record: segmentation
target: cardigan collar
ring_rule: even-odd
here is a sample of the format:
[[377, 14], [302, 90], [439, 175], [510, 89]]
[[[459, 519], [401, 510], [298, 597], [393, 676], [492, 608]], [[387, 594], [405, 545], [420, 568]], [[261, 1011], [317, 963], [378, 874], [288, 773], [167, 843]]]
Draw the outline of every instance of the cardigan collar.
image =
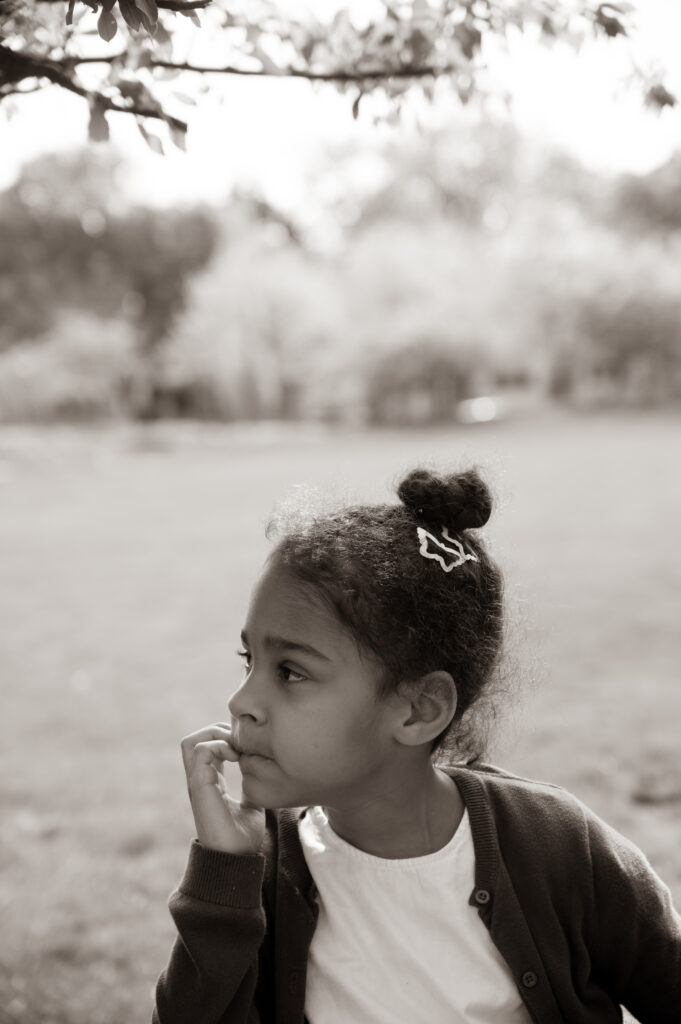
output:
[[[505, 774], [491, 766], [479, 764], [473, 768], [466, 765], [456, 765], [442, 766], [442, 770], [455, 782], [469, 815], [475, 852], [476, 866], [475, 881], [477, 890], [494, 890], [499, 868], [499, 851], [495, 828], [484, 785], [479, 773]], [[312, 878], [307, 867], [299, 837], [298, 824], [309, 808], [284, 808], [278, 812], [278, 838], [280, 855], [279, 868], [295, 888], [310, 902], [314, 897]]]

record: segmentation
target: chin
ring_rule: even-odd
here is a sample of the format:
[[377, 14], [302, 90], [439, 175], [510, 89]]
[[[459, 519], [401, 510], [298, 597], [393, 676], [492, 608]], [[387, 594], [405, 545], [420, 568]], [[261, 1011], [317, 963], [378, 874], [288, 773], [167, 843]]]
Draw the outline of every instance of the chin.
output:
[[306, 798], [302, 793], [296, 794], [290, 790], [286, 791], [277, 788], [251, 776], [244, 776], [242, 780], [242, 796], [251, 804], [265, 810], [273, 810], [291, 807], [300, 807], [312, 805], [315, 801]]

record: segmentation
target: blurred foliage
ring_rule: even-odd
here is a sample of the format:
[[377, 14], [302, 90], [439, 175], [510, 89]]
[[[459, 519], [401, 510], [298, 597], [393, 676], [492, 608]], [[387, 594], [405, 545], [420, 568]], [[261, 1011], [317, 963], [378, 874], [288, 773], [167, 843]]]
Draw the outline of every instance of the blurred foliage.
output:
[[[545, 152], [519, 138], [508, 125], [489, 124], [448, 128], [359, 152], [353, 148], [331, 150], [315, 170], [303, 209], [279, 211], [264, 197], [236, 194], [222, 210], [151, 211], [125, 207], [124, 167], [90, 151], [65, 164], [55, 157], [37, 162], [0, 199], [0, 221], [10, 245], [2, 248], [0, 282], [0, 419], [100, 416], [361, 420], [379, 423], [425, 423], [454, 419], [460, 401], [487, 394], [548, 396], [575, 402], [657, 403], [681, 399], [681, 310], [677, 270], [681, 256], [681, 228], [677, 210], [679, 157], [644, 178], [597, 176], [563, 155]], [[111, 332], [97, 367], [97, 346], [86, 347], [87, 317], [92, 340]]]
[[[390, 110], [398, 111], [406, 93], [417, 91], [432, 100], [436, 80], [445, 78], [463, 103], [486, 94], [485, 66], [489, 59], [489, 42], [504, 47], [509, 33], [533, 31], [545, 42], [563, 41], [577, 48], [588, 37], [619, 38], [635, 34], [635, 6], [627, 2], [598, 3], [573, 0], [384, 0], [373, 4], [356, 20], [342, 7], [333, 19], [323, 21], [313, 11], [313, 5], [293, 16], [272, 0], [69, 0], [68, 7], [60, 0], [4, 0], [0, 25], [0, 99], [52, 84], [83, 97], [90, 106], [90, 138], [101, 142], [109, 137], [108, 113], [120, 112], [136, 118], [151, 147], [162, 150], [163, 140], [148, 132], [149, 119], [167, 123], [173, 142], [183, 147], [186, 123], [170, 110], [162, 81], [186, 69], [200, 77], [216, 73], [293, 78], [329, 83], [351, 94], [356, 117], [364, 96], [379, 92], [388, 98]], [[181, 58], [187, 34], [180, 30], [178, 14], [195, 21], [198, 35], [218, 40], [219, 63], [191, 63]], [[643, 72], [637, 62], [632, 69], [647, 103], [659, 110], [677, 102], [658, 71]]]
[[633, 175], [625, 175], [619, 184], [613, 205], [613, 213], [623, 224], [630, 225], [634, 231], [644, 230], [659, 233], [678, 232], [681, 228], [681, 153], [677, 153], [663, 166], [644, 177]]
[[[318, 167], [315, 180], [325, 199], [321, 226], [344, 224], [344, 234], [329, 246], [323, 229], [303, 223], [265, 229], [233, 228], [228, 245], [195, 282], [192, 300], [165, 352], [174, 359], [171, 392], [199, 372], [204, 405], [215, 415], [359, 417], [376, 422], [433, 422], [456, 417], [457, 402], [475, 395], [522, 389], [575, 401], [654, 403], [681, 398], [681, 321], [675, 268], [681, 255], [681, 233], [658, 212], [674, 202], [678, 180], [663, 169], [635, 182], [643, 201], [635, 201], [631, 176], [613, 180], [589, 172], [566, 156], [539, 152], [507, 127], [476, 124], [365, 154], [373, 188], [349, 189], [346, 182], [357, 177], [358, 152], [338, 150], [328, 155], [331, 190]], [[312, 259], [305, 247], [323, 250]]]
[[13, 347], [0, 358], [0, 420], [43, 422], [62, 420], [77, 422], [125, 416], [134, 403], [138, 386], [139, 364], [132, 333], [124, 322], [110, 319], [102, 320], [72, 311], [60, 313], [51, 331], [49, 344], [34, 341]]
[[48, 331], [62, 307], [87, 308], [100, 317], [126, 319], [135, 331], [141, 349], [153, 349], [166, 335], [185, 300], [187, 276], [206, 264], [213, 250], [216, 235], [208, 212], [196, 209], [164, 211], [128, 206], [123, 199], [125, 185], [117, 179], [122, 166], [110, 156], [87, 152], [42, 157], [25, 167], [19, 182], [0, 195], [0, 221], [4, 243], [0, 249], [0, 352], [26, 338], [36, 338]]

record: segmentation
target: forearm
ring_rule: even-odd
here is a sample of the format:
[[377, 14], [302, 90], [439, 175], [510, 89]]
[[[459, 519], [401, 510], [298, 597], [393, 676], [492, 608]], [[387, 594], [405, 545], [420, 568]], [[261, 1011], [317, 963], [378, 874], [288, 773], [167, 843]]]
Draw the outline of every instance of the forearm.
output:
[[178, 936], [167, 967], [160, 977], [157, 985], [153, 1024], [245, 1024], [258, 1019], [254, 1004], [254, 995], [258, 974], [258, 959], [265, 932], [265, 923], [261, 895], [264, 861], [263, 855], [233, 855], [207, 849], [194, 842], [183, 880], [168, 902], [178, 930]]
[[606, 980], [612, 995], [643, 1024], [679, 1024], [681, 1002], [681, 918], [673, 906], [669, 890], [653, 870], [640, 849], [602, 824], [592, 843], [592, 859], [597, 906], [593, 958], [595, 968]]

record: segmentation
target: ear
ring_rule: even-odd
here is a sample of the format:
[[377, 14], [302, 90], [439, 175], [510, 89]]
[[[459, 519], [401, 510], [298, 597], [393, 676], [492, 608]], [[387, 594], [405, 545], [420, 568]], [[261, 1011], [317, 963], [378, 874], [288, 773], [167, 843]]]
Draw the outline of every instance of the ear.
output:
[[439, 670], [427, 674], [414, 681], [400, 683], [397, 690], [402, 706], [394, 734], [396, 740], [404, 745], [415, 746], [430, 742], [448, 726], [455, 714], [457, 703], [457, 692], [455, 683], [450, 673]]

